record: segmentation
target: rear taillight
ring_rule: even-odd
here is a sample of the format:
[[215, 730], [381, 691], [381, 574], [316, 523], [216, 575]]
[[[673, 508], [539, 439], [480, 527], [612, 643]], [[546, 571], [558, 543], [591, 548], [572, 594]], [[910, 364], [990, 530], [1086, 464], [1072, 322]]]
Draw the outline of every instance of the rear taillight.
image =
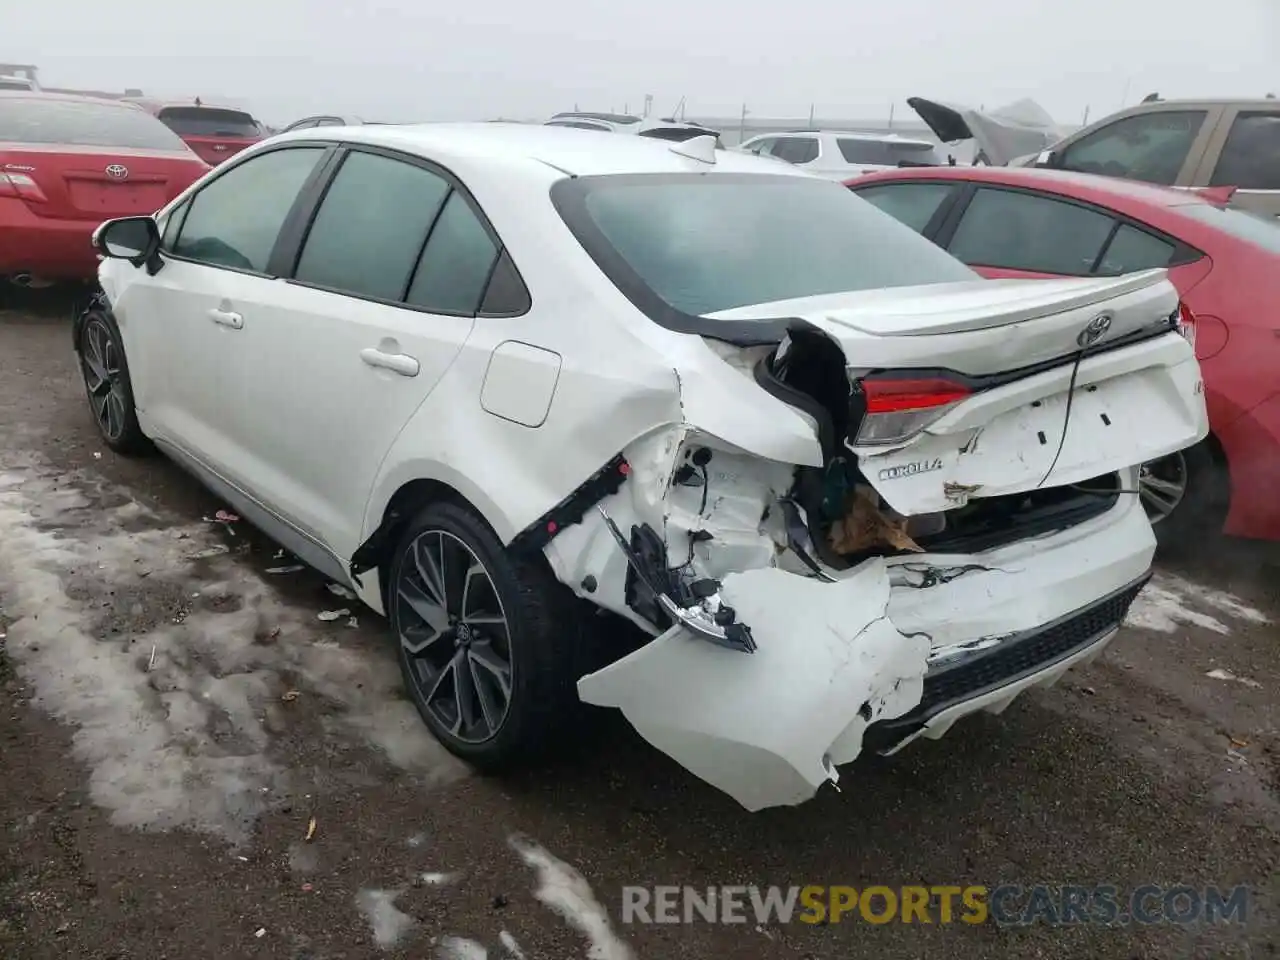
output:
[[903, 441], [913, 436], [940, 417], [950, 408], [971, 396], [971, 389], [964, 384], [947, 378], [876, 377], [862, 380], [860, 386], [865, 404], [865, 411], [855, 439], [856, 444], [881, 445]]
[[1180, 302], [1175, 328], [1188, 342], [1194, 350], [1196, 341], [1196, 319], [1194, 314], [1185, 302]]
[[47, 199], [38, 185], [31, 177], [25, 174], [13, 172], [0, 172], [0, 197], [16, 198], [30, 201], [43, 202]]

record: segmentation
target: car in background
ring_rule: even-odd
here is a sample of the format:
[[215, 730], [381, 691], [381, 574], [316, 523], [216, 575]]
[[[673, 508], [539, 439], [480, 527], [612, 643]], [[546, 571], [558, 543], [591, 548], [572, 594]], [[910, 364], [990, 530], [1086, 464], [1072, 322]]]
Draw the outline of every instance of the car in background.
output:
[[1230, 190], [1181, 191], [1088, 174], [1013, 167], [958, 167], [879, 173], [848, 182], [854, 193], [921, 233], [989, 279], [1109, 276], [1165, 267], [1194, 320], [1194, 338], [1203, 373], [1211, 433], [1200, 445], [1143, 466], [1140, 497], [1164, 544], [1194, 544], [1201, 533], [1221, 531], [1241, 537], [1280, 539], [1280, 322], [1280, 222], [1226, 206]]
[[144, 98], [127, 98], [150, 112], [185, 141], [190, 148], [208, 164], [214, 167], [266, 137], [266, 130], [249, 112], [236, 108], [206, 105], [198, 98], [190, 102], [170, 102]]
[[0, 75], [0, 90], [23, 91], [35, 91], [39, 89], [35, 81], [29, 78], [15, 75]]
[[1136, 180], [1181, 188], [1235, 187], [1229, 205], [1271, 216], [1280, 216], [1280, 101], [1273, 98], [1233, 100], [1150, 100], [1120, 111], [1074, 133], [1044, 151], [1012, 161], [1011, 165], [1034, 166]]
[[[125, 454], [157, 445], [283, 546], [388, 615], [406, 690], [433, 734], [453, 753], [489, 771], [521, 764], [573, 737], [582, 703], [617, 708], [650, 742], [751, 810], [804, 802], [862, 752], [941, 735], [965, 714], [1001, 708], [1106, 648], [1150, 575], [1156, 539], [1130, 487], [1140, 462], [1196, 443], [1208, 430], [1195, 353], [1177, 331], [1178, 295], [1161, 270], [1138, 276], [994, 284], [832, 181], [734, 151], [538, 125], [434, 124], [308, 129], [271, 138], [219, 168], [155, 216], [112, 220], [97, 231], [102, 296], [72, 326], [85, 386], [104, 443]], [[1077, 382], [1090, 390], [1064, 431], [1064, 398]], [[1075, 345], [1089, 331], [1097, 350], [1079, 362]], [[1101, 437], [1084, 420], [1113, 422]]]
[[698, 136], [714, 135], [719, 145], [721, 136], [718, 131], [698, 123], [670, 118], [647, 118], [623, 114], [587, 112], [567, 112], [557, 114], [542, 124], [548, 126], [628, 134], [677, 142], [682, 142]]
[[842, 180], [868, 172], [905, 166], [932, 166], [946, 163], [936, 143], [924, 140], [905, 138], [892, 134], [853, 133], [834, 131], [806, 130], [763, 134], [748, 139], [735, 148], [744, 152], [782, 160], [823, 177]]
[[300, 129], [306, 129], [318, 127], [343, 126], [380, 125], [379, 121], [370, 121], [351, 115], [317, 115], [298, 120], [286, 126], [276, 133], [285, 133]]
[[154, 213], [210, 169], [180, 138], [159, 121], [137, 106], [100, 98], [56, 94], [0, 91], [0, 277], [22, 286], [43, 285], [56, 281], [89, 281], [94, 277], [98, 261], [90, 240], [94, 229], [107, 218]]

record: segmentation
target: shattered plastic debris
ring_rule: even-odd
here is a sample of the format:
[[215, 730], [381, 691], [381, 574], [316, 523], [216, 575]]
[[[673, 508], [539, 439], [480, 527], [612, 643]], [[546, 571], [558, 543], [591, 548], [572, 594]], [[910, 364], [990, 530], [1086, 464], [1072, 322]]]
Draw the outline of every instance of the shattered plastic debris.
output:
[[1260, 689], [1263, 685], [1257, 681], [1250, 678], [1236, 675], [1226, 670], [1218, 668], [1206, 673], [1206, 676], [1213, 679], [1237, 682], [1251, 688]]
[[189, 555], [188, 559], [193, 560], [210, 559], [222, 555], [228, 554], [231, 550], [227, 545], [221, 544], [216, 545]]
[[299, 697], [299, 691], [295, 690], [287, 690], [280, 698], [282, 702], [293, 702]]
[[255, 938], [261, 939], [267, 932], [265, 928], [260, 928], [254, 934]]
[[861, 485], [855, 488], [851, 501], [844, 517], [832, 524], [829, 534], [829, 539], [832, 549], [839, 554], [851, 554], [867, 550], [877, 546], [887, 545], [899, 550], [918, 552], [924, 551], [907, 533], [908, 518], [892, 519], [881, 511], [878, 496], [871, 487]]
[[326, 622], [330, 622], [335, 621], [342, 617], [350, 617], [351, 611], [345, 607], [341, 609], [328, 611], [322, 611], [317, 615], [319, 620]]
[[239, 522], [241, 518], [238, 516], [226, 510], [219, 510], [215, 513], [214, 517], [218, 522], [229, 523]]
[[357, 628], [359, 625], [357, 617], [351, 616], [347, 621], [346, 626], [349, 628]]
[[300, 564], [292, 564], [294, 565], [279, 566], [268, 568], [264, 572], [270, 575], [276, 575], [289, 574], [305, 570], [305, 566]]
[[313, 816], [310, 818], [307, 830], [305, 835], [304, 840], [309, 842], [314, 838], [317, 828], [317, 818]]
[[352, 600], [356, 599], [356, 595], [352, 591], [337, 583], [331, 582], [326, 585], [329, 592], [343, 599], [347, 599]]

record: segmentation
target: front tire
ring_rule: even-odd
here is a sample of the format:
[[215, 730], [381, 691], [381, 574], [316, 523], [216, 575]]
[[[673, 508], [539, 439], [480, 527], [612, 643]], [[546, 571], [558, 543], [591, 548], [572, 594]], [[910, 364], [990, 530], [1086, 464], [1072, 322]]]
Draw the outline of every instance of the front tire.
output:
[[1207, 441], [1143, 465], [1139, 481], [1140, 496], [1161, 548], [1179, 549], [1211, 540], [1221, 533], [1229, 505], [1229, 482], [1226, 470], [1216, 459]]
[[111, 313], [98, 305], [86, 311], [76, 344], [89, 404], [99, 433], [106, 445], [117, 453], [134, 456], [150, 453], [153, 448], [138, 422], [128, 366], [119, 329]]
[[427, 505], [408, 526], [397, 546], [389, 572], [387, 607], [406, 689], [427, 726], [450, 752], [485, 771], [496, 772], [523, 764], [549, 751], [577, 710], [576, 682], [585, 627], [578, 602], [554, 577], [542, 558], [516, 559], [507, 552], [487, 525], [469, 509], [449, 501]]

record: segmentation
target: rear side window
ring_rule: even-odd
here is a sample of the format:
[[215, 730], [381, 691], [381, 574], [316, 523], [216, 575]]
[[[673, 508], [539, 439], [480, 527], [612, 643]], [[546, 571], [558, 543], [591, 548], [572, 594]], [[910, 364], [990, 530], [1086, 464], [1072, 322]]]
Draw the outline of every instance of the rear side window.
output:
[[266, 274], [270, 256], [282, 227], [301, 189], [325, 152], [319, 147], [301, 147], [273, 151], [255, 156], [218, 176], [193, 196], [173, 250], [174, 255], [217, 266]]
[[1168, 267], [1176, 248], [1170, 242], [1127, 224], [1121, 224], [1099, 263], [1097, 272], [1104, 275], [1117, 275], [1149, 269]]
[[448, 182], [433, 172], [405, 162], [373, 154], [353, 152], [348, 155], [327, 191], [307, 236], [294, 275], [297, 280], [376, 299], [402, 301], [416, 261], [432, 225], [450, 189]]
[[168, 107], [159, 111], [158, 117], [169, 128], [182, 136], [257, 138], [263, 133], [251, 115], [237, 110], [203, 107]]
[[463, 314], [473, 314], [477, 312], [498, 253], [497, 245], [461, 193], [454, 190], [446, 203], [424, 249], [409, 291], [407, 302], [434, 312]]
[[1067, 146], [1062, 155], [1061, 165], [1063, 169], [1138, 180], [1165, 185], [1174, 184], [1186, 161], [1192, 146], [1206, 118], [1205, 111], [1166, 111], [1161, 110], [1123, 118], [1107, 125]]
[[812, 161], [819, 156], [819, 145], [817, 139], [810, 137], [786, 137], [778, 139], [771, 151], [772, 155], [793, 164], [804, 164]]
[[977, 191], [968, 206], [949, 245], [950, 252], [966, 264], [1060, 275], [1088, 275], [1110, 234], [1115, 221], [1107, 215], [1070, 203], [1035, 194], [984, 188]]
[[940, 162], [936, 149], [931, 144], [921, 143], [868, 140], [853, 138], [837, 138], [837, 145], [844, 160], [852, 164], [896, 166], [901, 163], [914, 164], [936, 164]]
[[0, 100], [0, 141], [35, 144], [58, 144], [105, 147], [189, 151], [181, 139], [158, 120], [140, 108], [107, 102], [97, 103], [34, 96], [30, 99], [22, 97], [6, 97]]
[[1257, 190], [1280, 190], [1280, 113], [1274, 112], [1239, 113], [1233, 124], [1211, 179], [1211, 185], [1225, 185]]
[[952, 194], [955, 188], [953, 184], [933, 183], [901, 183], [874, 186], [855, 191], [859, 196], [918, 232], [922, 233], [943, 202]]

